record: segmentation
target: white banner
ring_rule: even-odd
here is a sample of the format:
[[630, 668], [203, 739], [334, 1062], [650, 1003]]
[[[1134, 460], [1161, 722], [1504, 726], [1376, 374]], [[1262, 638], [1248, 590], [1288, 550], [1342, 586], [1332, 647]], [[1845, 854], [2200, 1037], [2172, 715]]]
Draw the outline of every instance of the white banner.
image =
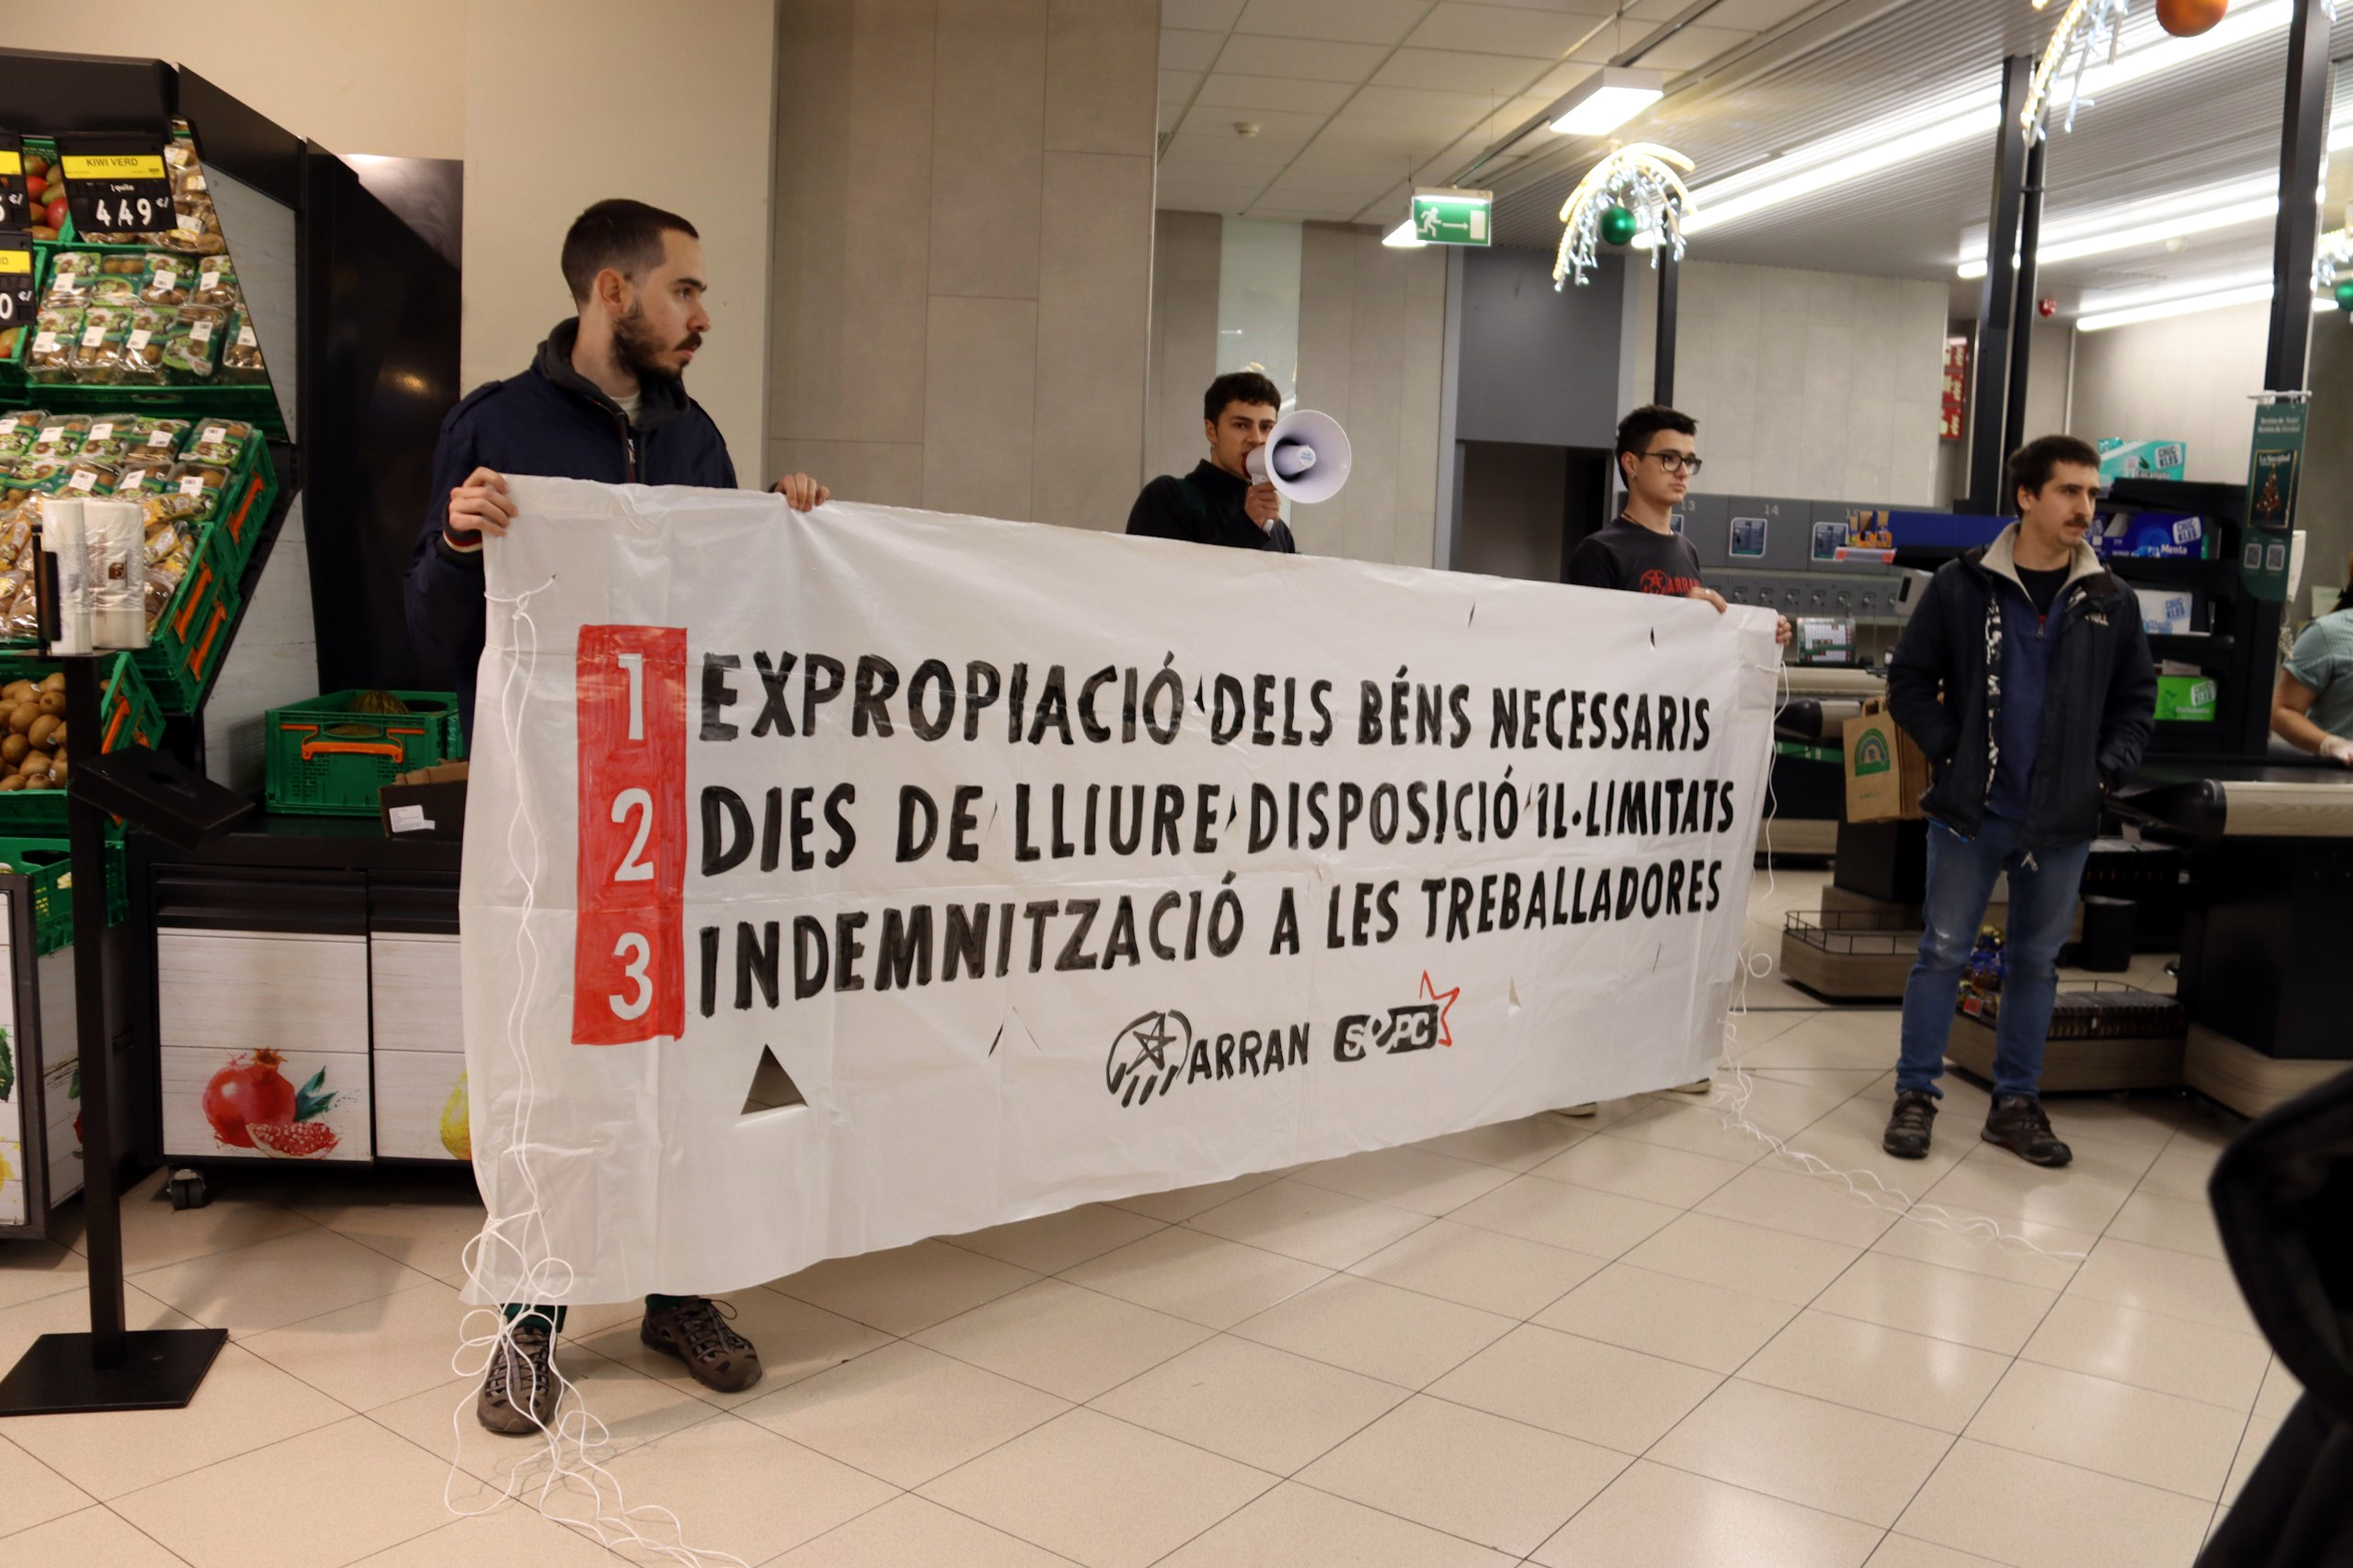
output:
[[522, 479], [513, 533], [488, 549], [489, 641], [480, 671], [463, 889], [464, 985], [476, 1171], [509, 1247], [489, 1248], [480, 1289], [581, 1302], [735, 1289], [844, 1256], [1116, 1197], [1384, 1146], [1701, 1076], [1720, 1052], [1766, 777], [1778, 654], [1767, 613], [1452, 574], [1271, 555], [839, 502], [803, 517], [772, 496]]

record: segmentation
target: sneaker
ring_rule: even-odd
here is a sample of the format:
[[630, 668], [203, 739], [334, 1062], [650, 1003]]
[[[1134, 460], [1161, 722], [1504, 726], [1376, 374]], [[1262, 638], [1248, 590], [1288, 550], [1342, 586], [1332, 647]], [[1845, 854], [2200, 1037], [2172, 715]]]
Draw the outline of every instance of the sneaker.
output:
[[1578, 1104], [1555, 1109], [1554, 1114], [1576, 1118], [1589, 1118], [1598, 1114], [1598, 1102], [1588, 1101]]
[[1899, 1159], [1921, 1159], [1929, 1152], [1933, 1123], [1937, 1111], [1936, 1098], [1924, 1090], [1899, 1091], [1883, 1139], [1883, 1151]]
[[1673, 1086], [1670, 1092], [1696, 1096], [1704, 1096], [1712, 1093], [1713, 1082], [1712, 1077], [1704, 1077], [1688, 1083]]
[[758, 1382], [763, 1371], [755, 1347], [727, 1325], [735, 1314], [733, 1305], [692, 1296], [659, 1311], [649, 1310], [642, 1320], [640, 1338], [645, 1346], [682, 1360], [697, 1381], [718, 1392], [733, 1394]]
[[2020, 1095], [1996, 1096], [1982, 1131], [1983, 1140], [2007, 1148], [2033, 1164], [2049, 1167], [2065, 1166], [2072, 1160], [2072, 1150], [2056, 1136], [2038, 1097]]
[[488, 1430], [501, 1435], [522, 1436], [545, 1431], [554, 1421], [559, 1392], [552, 1363], [554, 1334], [545, 1318], [528, 1313], [516, 1321], [506, 1340], [494, 1348], [491, 1361], [477, 1402], [478, 1421]]

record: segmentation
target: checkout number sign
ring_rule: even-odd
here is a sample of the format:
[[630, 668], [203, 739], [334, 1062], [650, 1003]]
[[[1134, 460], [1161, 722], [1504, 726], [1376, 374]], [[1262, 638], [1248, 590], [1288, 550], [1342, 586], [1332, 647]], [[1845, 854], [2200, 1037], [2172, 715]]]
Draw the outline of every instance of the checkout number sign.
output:
[[686, 1019], [683, 888], [688, 845], [686, 799], [687, 651], [685, 629], [632, 626], [587, 626], [581, 628], [576, 658], [578, 845], [573, 1044], [616, 1046], [681, 1035]]

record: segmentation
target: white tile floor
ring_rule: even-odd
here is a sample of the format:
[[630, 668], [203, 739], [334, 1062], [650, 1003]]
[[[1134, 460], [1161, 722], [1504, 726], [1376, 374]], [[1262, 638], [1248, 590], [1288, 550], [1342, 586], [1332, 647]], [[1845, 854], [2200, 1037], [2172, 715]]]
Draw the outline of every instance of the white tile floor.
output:
[[[1100, 1206], [820, 1267], [734, 1298], [769, 1369], [754, 1390], [715, 1396], [636, 1343], [633, 1306], [575, 1311], [564, 1363], [611, 1433], [607, 1462], [632, 1502], [674, 1509], [695, 1544], [789, 1568], [1099, 1568], [1538, 1563], [1546, 1568], [2061, 1568], [2188, 1565], [2296, 1394], [2239, 1301], [2201, 1194], [2227, 1122], [2179, 1099], [2054, 1101], [2075, 1167], [2038, 1172], [1975, 1140], [1984, 1093], [1953, 1080], [1933, 1158], [1910, 1165], [1879, 1154], [1894, 1015], [1822, 1011], [1767, 978], [1734, 1044], [1752, 1079], [1749, 1117], [1802, 1151], [2034, 1242], [2044, 1253], [1901, 1221], [1783, 1163], [1700, 1102], [1671, 1095], [1612, 1103], [1591, 1121], [1540, 1117], [1354, 1158]], [[480, 1432], [449, 1366], [459, 1317], [457, 1250], [480, 1219], [468, 1187], [394, 1177], [273, 1185], [258, 1171], [201, 1211], [174, 1215], [147, 1184], [125, 1204], [133, 1326], [220, 1324], [234, 1337], [191, 1410], [14, 1422], [0, 1427], [0, 1559], [15, 1568], [90, 1564], [316, 1568], [599, 1563], [616, 1556], [523, 1507], [454, 1519], [524, 1449]], [[0, 1247], [0, 1365], [87, 1312], [79, 1254], [50, 1245]], [[1820, 879], [1785, 876], [1751, 900], [1761, 951]]]

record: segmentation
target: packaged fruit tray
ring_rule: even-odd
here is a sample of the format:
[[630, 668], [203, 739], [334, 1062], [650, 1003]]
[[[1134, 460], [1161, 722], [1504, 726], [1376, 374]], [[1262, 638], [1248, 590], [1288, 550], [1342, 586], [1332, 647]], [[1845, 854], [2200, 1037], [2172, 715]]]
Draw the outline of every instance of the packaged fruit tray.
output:
[[[64, 674], [58, 664], [24, 656], [0, 654], [0, 834], [62, 829], [68, 819], [68, 797], [62, 786], [69, 773], [71, 754], [83, 744], [69, 734], [65, 721]], [[130, 654], [111, 660], [100, 689], [99, 752], [111, 752], [133, 744], [155, 744], [162, 736], [164, 716]]]
[[[73, 879], [69, 844], [63, 840], [21, 839], [0, 837], [0, 873], [17, 873], [29, 879], [37, 955], [47, 955], [73, 943]], [[119, 839], [109, 839], [105, 851], [108, 925], [121, 924], [127, 916], [127, 878], [124, 847]]]
[[267, 808], [273, 813], [373, 816], [379, 810], [378, 791], [401, 773], [463, 757], [455, 695], [444, 692], [340, 691], [265, 714]]

